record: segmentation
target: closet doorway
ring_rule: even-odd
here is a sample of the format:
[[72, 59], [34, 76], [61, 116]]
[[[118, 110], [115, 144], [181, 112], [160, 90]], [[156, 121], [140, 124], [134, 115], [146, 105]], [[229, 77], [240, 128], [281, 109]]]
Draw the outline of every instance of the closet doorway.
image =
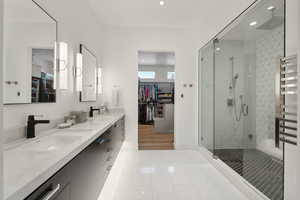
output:
[[138, 51], [138, 114], [139, 112], [138, 121], [138, 136], [139, 150], [174, 150], [174, 108], [175, 86], [175, 53], [173, 52]]

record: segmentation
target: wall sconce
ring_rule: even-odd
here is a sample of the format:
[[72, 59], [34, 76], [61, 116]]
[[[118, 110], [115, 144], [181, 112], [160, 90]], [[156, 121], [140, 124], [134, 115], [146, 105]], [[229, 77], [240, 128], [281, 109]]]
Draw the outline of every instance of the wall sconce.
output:
[[80, 92], [82, 92], [82, 78], [83, 62], [83, 55], [81, 53], [77, 53], [76, 56], [76, 66], [75, 70], [76, 84], [76, 90]]
[[58, 66], [57, 70], [59, 75], [58, 74], [59, 80], [59, 89], [66, 90], [68, 89], [68, 47], [67, 43], [63, 42], [59, 42], [57, 46], [58, 54]]
[[97, 70], [97, 88], [98, 94], [102, 94], [103, 93], [102, 80], [102, 69], [100, 66]]

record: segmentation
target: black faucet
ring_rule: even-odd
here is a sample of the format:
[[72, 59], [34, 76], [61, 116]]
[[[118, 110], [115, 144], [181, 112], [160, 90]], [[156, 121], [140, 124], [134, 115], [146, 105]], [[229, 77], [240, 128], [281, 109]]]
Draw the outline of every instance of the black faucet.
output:
[[30, 115], [28, 116], [27, 127], [27, 138], [34, 138], [35, 136], [35, 125], [38, 124], [47, 124], [51, 122], [48, 120], [35, 120], [34, 115]]
[[91, 117], [93, 117], [93, 113], [94, 111], [98, 111], [100, 114], [100, 109], [98, 108], [99, 109], [94, 109], [91, 105], [89, 115]]

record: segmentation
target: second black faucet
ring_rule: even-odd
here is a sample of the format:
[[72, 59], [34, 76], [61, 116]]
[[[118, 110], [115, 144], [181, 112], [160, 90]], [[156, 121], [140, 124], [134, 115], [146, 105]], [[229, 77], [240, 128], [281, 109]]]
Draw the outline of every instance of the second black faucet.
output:
[[93, 115], [94, 111], [98, 111], [100, 114], [100, 109], [98, 109], [100, 108], [96, 109], [91, 106], [90, 109], [89, 116], [92, 117], [93, 117]]

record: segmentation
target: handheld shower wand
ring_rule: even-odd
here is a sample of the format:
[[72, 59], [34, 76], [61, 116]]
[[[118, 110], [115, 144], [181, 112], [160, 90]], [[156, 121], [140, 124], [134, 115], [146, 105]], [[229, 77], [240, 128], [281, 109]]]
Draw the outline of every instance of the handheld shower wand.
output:
[[[229, 59], [231, 62], [231, 82], [229, 88], [232, 92], [233, 96], [232, 101], [233, 101], [232, 105], [234, 110], [234, 117], [236, 121], [240, 121], [242, 116], [247, 116], [248, 114], [248, 107], [244, 102], [243, 97], [244, 99], [243, 95], [240, 95], [238, 100], [237, 98], [236, 95], [236, 87], [238, 82], [239, 76], [239, 75], [237, 72], [234, 76], [234, 57], [230, 57]], [[240, 103], [240, 108], [238, 111], [237, 105], [239, 101]]]

